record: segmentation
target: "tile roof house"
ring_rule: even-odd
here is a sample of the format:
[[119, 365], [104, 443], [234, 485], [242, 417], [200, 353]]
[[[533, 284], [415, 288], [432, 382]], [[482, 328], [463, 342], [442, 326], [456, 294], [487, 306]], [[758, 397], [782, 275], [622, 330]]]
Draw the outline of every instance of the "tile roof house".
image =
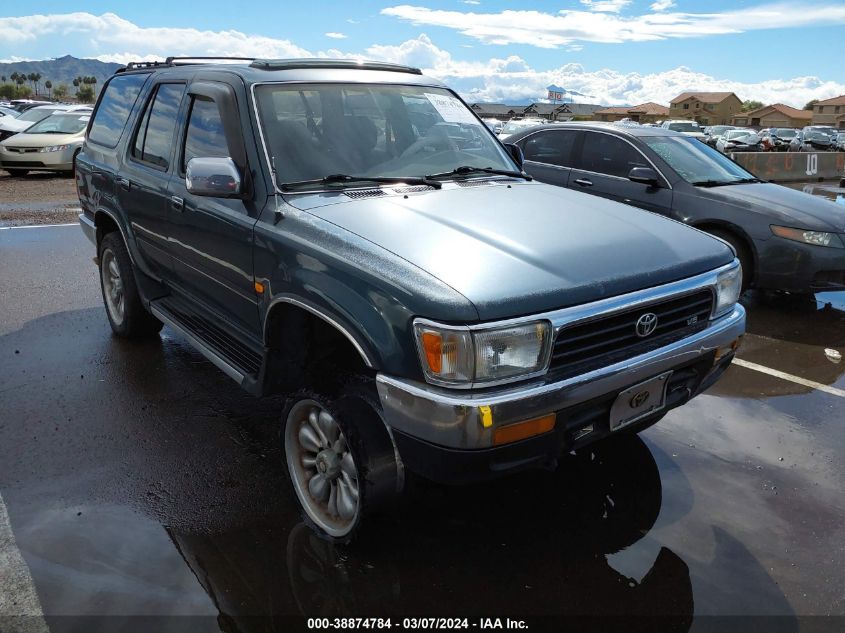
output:
[[501, 120], [508, 120], [512, 118], [541, 118], [556, 121], [568, 121], [575, 117], [589, 117], [602, 106], [594, 104], [559, 103], [555, 104], [538, 102], [527, 105], [511, 105], [491, 103], [473, 103], [469, 105], [480, 118], [495, 118]]
[[816, 102], [813, 106], [812, 115], [812, 125], [828, 125], [840, 128], [845, 130], [845, 94], [840, 96]]
[[632, 106], [602, 108], [594, 113], [597, 120], [604, 121], [618, 121], [626, 118], [641, 123], [655, 123], [659, 120], [668, 119], [670, 108], [653, 102], [648, 102], [643, 104]]
[[741, 112], [742, 102], [733, 92], [684, 92], [673, 99], [670, 103], [669, 119], [686, 119], [695, 120], [702, 125], [708, 125], [729, 124], [734, 114]]
[[738, 113], [732, 118], [731, 125], [746, 126], [766, 128], [774, 127], [779, 128], [800, 128], [810, 124], [813, 113], [807, 110], [797, 109], [784, 104], [776, 103], [751, 111]]

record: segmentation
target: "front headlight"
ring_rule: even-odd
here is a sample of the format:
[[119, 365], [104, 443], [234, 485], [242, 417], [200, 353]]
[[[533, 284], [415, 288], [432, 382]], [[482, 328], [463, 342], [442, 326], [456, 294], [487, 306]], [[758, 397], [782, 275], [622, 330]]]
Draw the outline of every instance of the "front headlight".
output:
[[537, 374], [547, 369], [552, 342], [551, 325], [548, 321], [538, 321], [519, 325], [473, 330], [466, 327], [450, 327], [419, 320], [414, 323], [415, 336], [422, 366], [427, 382], [450, 386], [466, 386], [490, 384]]
[[70, 148], [70, 145], [67, 144], [63, 145], [48, 146], [43, 148], [38, 151], [42, 152], [51, 152], [62, 151]]
[[738, 265], [718, 275], [716, 286], [716, 305], [713, 313], [713, 317], [719, 317], [733, 309], [741, 294], [742, 282], [742, 268]]
[[771, 229], [774, 235], [790, 240], [818, 246], [840, 248], [845, 248], [841, 238], [835, 233], [807, 230], [771, 225]]

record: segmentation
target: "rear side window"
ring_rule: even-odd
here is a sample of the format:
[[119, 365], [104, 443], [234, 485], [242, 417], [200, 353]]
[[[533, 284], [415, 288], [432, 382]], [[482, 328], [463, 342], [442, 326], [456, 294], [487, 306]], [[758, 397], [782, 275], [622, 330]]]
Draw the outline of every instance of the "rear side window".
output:
[[117, 75], [109, 81], [95, 113], [88, 136], [89, 141], [111, 148], [116, 146], [125, 127], [131, 111], [143, 87], [150, 74]]
[[196, 157], [230, 157], [230, 153], [226, 138], [222, 119], [217, 104], [213, 101], [205, 97], [195, 97], [192, 106], [186, 133], [182, 169], [183, 173], [189, 160]]
[[579, 168], [591, 172], [626, 178], [634, 167], [650, 167], [649, 163], [640, 152], [623, 139], [607, 134], [591, 132], [586, 132], [579, 162]]
[[176, 125], [177, 116], [185, 85], [181, 84], [160, 84], [154, 96], [148, 103], [135, 136], [132, 153], [134, 158], [165, 170], [168, 168]]
[[532, 161], [566, 167], [572, 167], [572, 150], [575, 143], [577, 132], [573, 131], [558, 130], [540, 132], [532, 135], [525, 140], [523, 145], [524, 159]]

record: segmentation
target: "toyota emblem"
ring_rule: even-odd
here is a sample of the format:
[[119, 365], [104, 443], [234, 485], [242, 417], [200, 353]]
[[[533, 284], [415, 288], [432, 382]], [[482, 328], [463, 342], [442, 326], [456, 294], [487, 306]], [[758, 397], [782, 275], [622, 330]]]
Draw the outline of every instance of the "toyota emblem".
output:
[[636, 323], [636, 335], [642, 338], [649, 336], [655, 331], [658, 321], [657, 315], [653, 313], [645, 313], [639, 317]]

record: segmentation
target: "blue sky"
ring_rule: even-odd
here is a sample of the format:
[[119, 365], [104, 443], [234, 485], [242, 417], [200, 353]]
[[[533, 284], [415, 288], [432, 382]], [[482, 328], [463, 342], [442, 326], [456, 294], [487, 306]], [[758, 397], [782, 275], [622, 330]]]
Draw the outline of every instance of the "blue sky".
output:
[[200, 3], [87, 1], [79, 8], [54, 0], [30, 0], [25, 3], [5, 3], [0, 12], [0, 59], [39, 59], [67, 54], [121, 61], [177, 53], [221, 53], [282, 56], [338, 55], [385, 59], [418, 65], [447, 81], [471, 99], [511, 100], [541, 98], [543, 86], [553, 83], [594, 95], [596, 102], [619, 104], [652, 100], [664, 103], [682, 89], [735, 90], [743, 97], [801, 105], [810, 97], [824, 98], [845, 92], [845, 30], [845, 1], [783, 2], [768, 0], [690, 2], [686, 0], [582, 0], [511, 3], [488, 0], [420, 0], [336, 2], [241, 2], [206, 0]]

